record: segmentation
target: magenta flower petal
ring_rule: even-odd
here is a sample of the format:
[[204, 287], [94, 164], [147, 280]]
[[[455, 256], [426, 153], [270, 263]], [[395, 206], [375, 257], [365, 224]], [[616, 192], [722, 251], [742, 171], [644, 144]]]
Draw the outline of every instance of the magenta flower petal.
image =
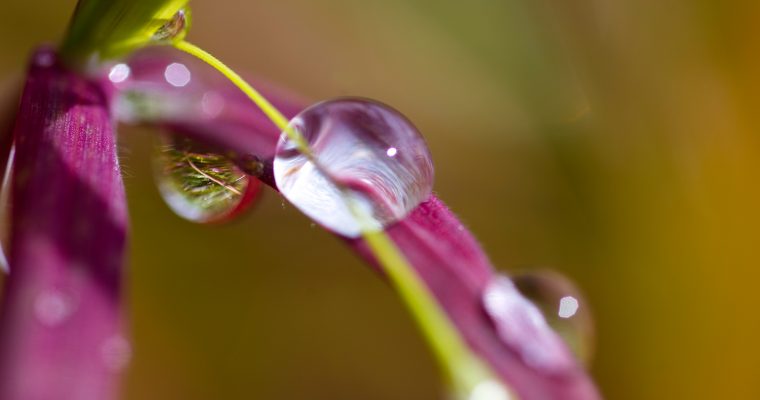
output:
[[[521, 298], [506, 298], [516, 317], [504, 316], [495, 320], [488, 315], [484, 307], [484, 297], [491, 284], [509, 282], [508, 278], [497, 276], [486, 255], [475, 239], [450, 210], [433, 195], [429, 200], [420, 205], [405, 219], [387, 228], [387, 232], [434, 295], [473, 352], [477, 354], [524, 400], [562, 399], [567, 400], [592, 400], [600, 398], [595, 386], [582, 366], [575, 361], [560, 338], [545, 324], [533, 324], [530, 317], [534, 315], [532, 305]], [[198, 103], [204, 93], [223, 93], [226, 108], [235, 112], [221, 112], [211, 117], [195, 114], [183, 115], [169, 112], [165, 115], [152, 115], [147, 122], [169, 127], [173, 132], [208, 141], [240, 153], [251, 152], [267, 162], [262, 181], [276, 189], [271, 169], [271, 158], [279, 132], [261, 114], [254, 105], [226, 82], [198, 80], [179, 90], [163, 83], [162, 69], [179, 59], [195, 77], [209, 74], [209, 68], [197, 61], [176, 56], [172, 51], [153, 51], [138, 56], [131, 65], [135, 81], [121, 88], [172, 101], [194, 97]], [[538, 343], [547, 345], [555, 354], [540, 366], [526, 358], [528, 347]], [[290, 118], [304, 107], [263, 90]], [[349, 245], [371, 264], [378, 266], [362, 239], [346, 239]], [[519, 335], [506, 341], [501, 335], [506, 332], [530, 332], [538, 334], [540, 341], [531, 335]], [[511, 329], [499, 329], [502, 323], [521, 324]], [[515, 291], [506, 291], [506, 296], [521, 296]]]
[[[116, 116], [127, 122], [151, 123], [188, 133], [196, 139], [248, 154], [254, 154], [262, 159], [273, 157], [280, 132], [260, 110], [252, 105], [250, 101], [240, 90], [209, 66], [177, 50], [170, 48], [159, 47], [145, 49], [134, 54], [124, 65], [128, 65], [129, 76], [122, 81], [115, 82], [114, 87], [123, 95], [114, 103]], [[270, 101], [288, 117], [292, 117], [302, 110], [303, 99], [261, 82]]]
[[[507, 343], [501, 339], [494, 323], [485, 313], [483, 302], [487, 287], [496, 280], [508, 278], [495, 276], [494, 270], [482, 249], [474, 238], [442, 201], [433, 196], [428, 201], [420, 205], [405, 219], [391, 226], [386, 230], [439, 302], [472, 350], [486, 361], [502, 379], [510, 385], [522, 400], [546, 399], [591, 400], [600, 398], [595, 386], [583, 368], [571, 358], [563, 358], [569, 353], [557, 335], [547, 327], [543, 334], [549, 335], [551, 344], [561, 346], [557, 369], [537, 368], [529, 364], [519, 352], [521, 343]], [[361, 239], [347, 241], [365, 258], [374, 263], [374, 259]], [[517, 339], [529, 343], [533, 338], [523, 337]], [[516, 318], [515, 323], [526, 323]]]
[[8, 278], [2, 312], [2, 331], [0, 335], [0, 397], [4, 400], [101, 400], [114, 398], [117, 388], [117, 375], [129, 358], [129, 344], [121, 335], [121, 271], [125, 248], [127, 225], [124, 190], [117, 158], [114, 131], [109, 111], [107, 95], [100, 84], [88, 81], [61, 68], [52, 50], [41, 50], [34, 55], [15, 124], [16, 160], [13, 179], [10, 261], [13, 270]]

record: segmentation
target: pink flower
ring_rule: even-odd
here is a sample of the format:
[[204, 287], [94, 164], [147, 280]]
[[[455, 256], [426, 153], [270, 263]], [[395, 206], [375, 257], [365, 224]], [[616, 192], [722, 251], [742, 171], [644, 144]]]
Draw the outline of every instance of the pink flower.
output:
[[[241, 156], [255, 157], [265, 165], [261, 180], [276, 189], [272, 171], [272, 159], [280, 133], [246, 97], [224, 79], [216, 79], [207, 66], [163, 47], [137, 53], [115, 77], [87, 78], [63, 68], [52, 49], [40, 49], [33, 57], [13, 132], [15, 155], [12, 174], [10, 263], [11, 271], [3, 304], [0, 337], [0, 398], [6, 400], [115, 399], [119, 373], [129, 360], [130, 344], [122, 335], [121, 273], [127, 235], [126, 203], [116, 151], [115, 124], [118, 119], [161, 126], [177, 135], [184, 135]], [[442, 202], [433, 195], [402, 220], [385, 229], [455, 327], [471, 352], [483, 361], [522, 400], [565, 399], [591, 400], [599, 398], [594, 384], [534, 306], [519, 294], [507, 277], [497, 275], [477, 241]], [[264, 91], [289, 118], [299, 112], [305, 103], [272, 89]], [[374, 267], [378, 264], [362, 239], [343, 238], [347, 245]], [[165, 74], [170, 65], [180, 65], [187, 80], [172, 82]], [[203, 101], [210, 93], [225, 105], [203, 111]], [[135, 99], [151, 105], [146, 112], [130, 108]]]

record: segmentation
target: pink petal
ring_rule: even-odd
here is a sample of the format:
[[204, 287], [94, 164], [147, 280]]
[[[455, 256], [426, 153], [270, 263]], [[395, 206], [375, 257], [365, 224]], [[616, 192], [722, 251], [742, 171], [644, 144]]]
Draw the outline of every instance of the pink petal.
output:
[[2, 331], [0, 335], [0, 398], [4, 400], [101, 400], [113, 398], [116, 392], [118, 372], [129, 359], [129, 344], [121, 335], [121, 274], [127, 231], [127, 221], [124, 192], [117, 158], [113, 126], [109, 112], [107, 96], [98, 83], [88, 81], [61, 68], [53, 51], [43, 49], [34, 54], [15, 127], [16, 160], [12, 196], [12, 226], [10, 260], [12, 271], [8, 278], [2, 312]]

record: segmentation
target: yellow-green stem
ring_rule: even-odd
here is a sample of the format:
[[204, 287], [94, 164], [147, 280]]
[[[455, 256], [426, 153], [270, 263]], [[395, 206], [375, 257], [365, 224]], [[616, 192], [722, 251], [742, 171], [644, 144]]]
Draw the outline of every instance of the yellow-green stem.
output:
[[[369, 248], [388, 275], [425, 337], [445, 374], [457, 392], [469, 392], [475, 385], [484, 380], [493, 378], [491, 371], [480, 359], [471, 352], [448, 317], [438, 304], [433, 295], [423, 283], [412, 267], [390, 237], [384, 232], [370, 228], [370, 216], [360, 208], [355, 206], [347, 195], [343, 197], [353, 215], [362, 227], [362, 236]], [[177, 48], [207, 63], [220, 72], [248, 96], [277, 127], [284, 132], [303, 154], [310, 158], [313, 163], [318, 163], [306, 141], [298, 131], [289, 127], [287, 118], [263, 96], [234, 71], [206, 51], [186, 41], [180, 41], [174, 44]], [[324, 170], [322, 166], [316, 165], [319, 169]]]

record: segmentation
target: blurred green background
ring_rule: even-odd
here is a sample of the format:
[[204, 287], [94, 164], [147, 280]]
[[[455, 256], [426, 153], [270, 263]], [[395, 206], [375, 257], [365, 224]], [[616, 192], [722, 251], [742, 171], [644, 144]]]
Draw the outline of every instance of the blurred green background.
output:
[[[666, 0], [582, 0], [577, 2], [514, 0], [319, 0], [238, 1], [230, 0], [193, 0], [194, 25], [189, 38], [242, 71], [250, 71], [316, 100], [350, 94], [377, 98], [405, 112], [426, 135], [437, 165], [436, 190], [481, 240], [496, 266], [509, 271], [549, 266], [576, 280], [592, 305], [597, 327], [597, 351], [591, 370], [608, 399], [760, 399], [760, 316], [756, 300], [760, 238], [760, 120], [756, 117], [760, 103], [760, 3], [745, 1]], [[125, 389], [128, 399], [439, 399], [442, 395], [433, 361], [394, 293], [333, 237], [319, 229], [271, 192], [243, 219], [225, 226], [194, 226], [175, 217], [163, 204], [152, 182], [150, 137], [139, 130], [122, 129], [122, 153], [133, 226], [128, 287], [134, 354]], [[59, 38], [74, 7], [74, 0], [3, 1], [0, 5], [0, 82], [22, 74], [27, 54], [37, 44]]]

